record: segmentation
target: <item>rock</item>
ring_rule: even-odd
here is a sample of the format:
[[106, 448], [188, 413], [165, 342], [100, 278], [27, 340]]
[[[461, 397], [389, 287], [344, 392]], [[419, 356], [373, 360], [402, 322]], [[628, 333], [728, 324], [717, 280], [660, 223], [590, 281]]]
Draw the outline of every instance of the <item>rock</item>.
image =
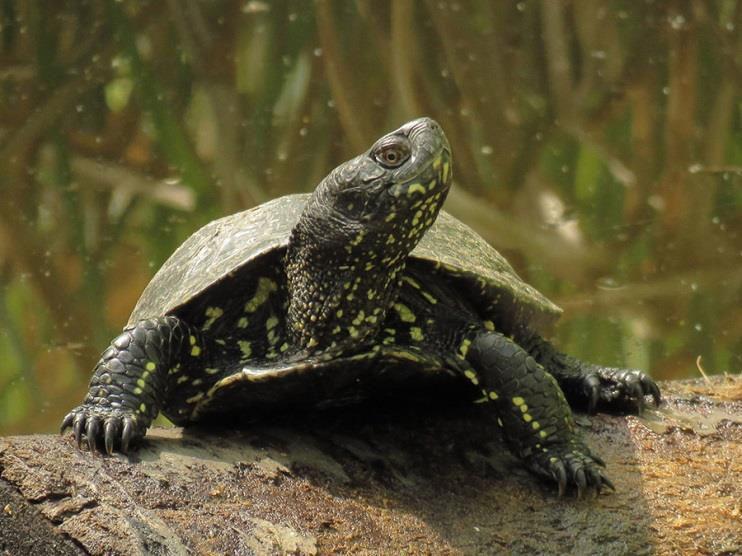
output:
[[0, 438], [0, 554], [316, 554], [357, 552], [373, 554], [423, 553], [444, 554], [534, 553], [667, 554], [693, 553], [729, 554], [742, 552], [742, 377], [736, 376], [662, 384], [667, 402], [658, 410], [650, 409], [642, 416], [581, 416], [579, 421], [591, 446], [607, 461], [609, 475], [618, 489], [592, 499], [558, 498], [553, 487], [533, 479], [507, 451], [485, 405], [395, 407], [372, 405], [227, 428], [152, 429], [139, 453], [106, 457], [78, 451], [69, 435], [35, 435]]

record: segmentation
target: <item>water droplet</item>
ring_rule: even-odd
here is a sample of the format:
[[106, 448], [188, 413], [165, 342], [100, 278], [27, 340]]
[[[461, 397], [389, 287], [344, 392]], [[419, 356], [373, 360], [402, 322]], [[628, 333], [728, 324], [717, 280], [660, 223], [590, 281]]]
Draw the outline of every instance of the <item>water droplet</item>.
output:
[[678, 30], [685, 28], [686, 24], [686, 18], [681, 14], [671, 14], [668, 19], [670, 24], [673, 29]]
[[488, 145], [483, 145], [480, 150], [483, 155], [490, 155], [494, 152], [492, 146]]
[[612, 276], [605, 276], [597, 279], [596, 282], [596, 288], [604, 290], [613, 290], [622, 288], [623, 284], [616, 278]]
[[697, 322], [694, 326], [694, 329], [699, 332], [700, 332], [704, 329], [703, 328], [702, 324], [698, 323]]

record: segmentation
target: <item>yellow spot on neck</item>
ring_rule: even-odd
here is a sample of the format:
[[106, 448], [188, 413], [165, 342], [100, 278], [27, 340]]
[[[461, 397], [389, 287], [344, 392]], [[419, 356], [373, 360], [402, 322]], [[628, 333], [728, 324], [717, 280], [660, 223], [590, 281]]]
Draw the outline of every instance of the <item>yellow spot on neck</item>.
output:
[[363, 321], [365, 317], [365, 313], [362, 309], [357, 315], [355, 319], [353, 319], [352, 324], [357, 326], [361, 324]]
[[523, 405], [525, 402], [525, 400], [521, 397], [519, 396], [511, 398], [514, 405], [519, 406]]
[[145, 369], [148, 371], [154, 371], [156, 368], [156, 363], [155, 363], [152, 361], [148, 361], [145, 366]]
[[411, 327], [410, 330], [410, 337], [412, 341], [416, 341], [418, 342], [423, 340], [424, 336], [421, 328], [417, 327]]
[[201, 348], [197, 345], [193, 345], [191, 351], [191, 356], [196, 357], [200, 356], [201, 350]]
[[417, 193], [426, 194], [426, 190], [421, 183], [414, 183], [410, 185], [409, 185], [407, 189], [407, 196], [411, 196]]
[[488, 394], [488, 395], [491, 400], [495, 400], [499, 399], [498, 393], [494, 391], [490, 391]]

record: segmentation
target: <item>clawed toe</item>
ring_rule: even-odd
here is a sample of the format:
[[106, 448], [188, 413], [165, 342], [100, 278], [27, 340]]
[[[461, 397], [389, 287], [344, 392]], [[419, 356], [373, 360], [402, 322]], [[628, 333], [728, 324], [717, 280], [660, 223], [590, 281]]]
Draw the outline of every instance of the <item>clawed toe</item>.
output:
[[74, 440], [80, 450], [85, 442], [91, 452], [99, 451], [106, 454], [111, 455], [116, 451], [127, 453], [133, 443], [139, 440], [144, 436], [144, 432], [137, 425], [137, 417], [122, 410], [113, 410], [106, 408], [80, 406], [65, 416], [61, 422], [60, 432], [64, 433], [68, 428], [72, 428]]
[[645, 396], [651, 396], [656, 407], [662, 403], [660, 389], [651, 377], [638, 370], [610, 368], [597, 368], [582, 378], [588, 413], [595, 413], [599, 407], [641, 414], [645, 407]]
[[578, 450], [573, 448], [548, 451], [536, 456], [531, 463], [531, 467], [540, 474], [548, 476], [557, 484], [559, 497], [564, 496], [568, 490], [574, 489], [578, 498], [584, 498], [588, 496], [596, 496], [601, 493], [603, 489], [607, 488], [615, 491], [615, 487], [603, 470], [604, 462], [599, 457], [591, 455], [585, 446]]

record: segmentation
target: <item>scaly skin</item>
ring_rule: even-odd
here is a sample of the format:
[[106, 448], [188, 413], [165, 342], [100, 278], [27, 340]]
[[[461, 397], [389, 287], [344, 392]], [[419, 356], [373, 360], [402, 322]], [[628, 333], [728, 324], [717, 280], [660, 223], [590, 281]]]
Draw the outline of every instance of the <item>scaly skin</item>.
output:
[[199, 349], [198, 356], [202, 356], [200, 335], [177, 317], [169, 316], [140, 322], [136, 326], [127, 329], [113, 340], [109, 348], [103, 352], [91, 379], [88, 393], [82, 404], [67, 414], [62, 421], [61, 431], [71, 427], [79, 447], [84, 437], [90, 450], [103, 449], [110, 455], [117, 449], [125, 453], [145, 435], [147, 429], [162, 407], [169, 389], [170, 376], [178, 373], [168, 373], [173, 366], [189, 357], [193, 357], [194, 345]]
[[482, 390], [483, 395], [497, 406], [498, 421], [513, 452], [522, 458], [532, 472], [557, 483], [560, 496], [569, 488], [576, 488], [579, 498], [587, 492], [600, 492], [604, 487], [614, 488], [602, 469], [605, 465], [600, 458], [592, 454], [577, 432], [570, 408], [555, 379], [520, 346], [500, 333], [480, 329], [462, 343], [460, 353], [473, 368], [464, 372], [465, 376]]

